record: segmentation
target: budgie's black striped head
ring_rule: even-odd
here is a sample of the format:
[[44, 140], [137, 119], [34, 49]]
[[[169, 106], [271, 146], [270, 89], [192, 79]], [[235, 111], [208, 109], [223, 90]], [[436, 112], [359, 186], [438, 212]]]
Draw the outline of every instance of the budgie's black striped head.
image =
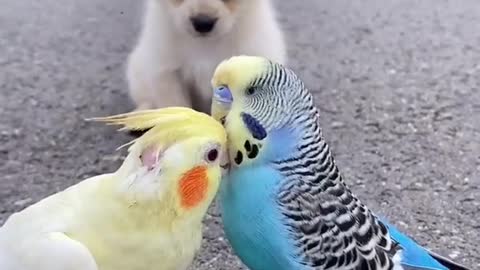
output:
[[[302, 82], [290, 69], [261, 57], [249, 56], [235, 56], [219, 64], [212, 79], [214, 94], [212, 105], [212, 116], [218, 120], [224, 122], [229, 137], [230, 159], [234, 165], [241, 166], [256, 162], [269, 162], [287, 155], [300, 131], [301, 127], [297, 122], [301, 117], [307, 115], [313, 108], [313, 100], [310, 94], [305, 88]], [[275, 140], [275, 148], [273, 147], [272, 140]]]

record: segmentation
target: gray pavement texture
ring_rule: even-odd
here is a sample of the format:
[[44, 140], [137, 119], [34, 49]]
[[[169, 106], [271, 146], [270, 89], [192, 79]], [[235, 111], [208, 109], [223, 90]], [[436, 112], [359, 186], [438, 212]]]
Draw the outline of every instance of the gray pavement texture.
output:
[[[325, 133], [347, 182], [365, 203], [377, 213], [385, 216], [402, 230], [433, 250], [475, 269], [480, 269], [480, 93], [479, 89], [480, 55], [480, 5], [477, 0], [452, 1], [440, 0], [381, 0], [347, 1], [310, 0], [294, 1], [277, 1], [280, 19], [288, 37], [290, 66], [298, 72], [315, 95]], [[84, 118], [125, 112], [134, 108], [127, 95], [124, 73], [125, 58], [138, 34], [141, 10], [141, 2], [129, 0], [102, 1], [98, 0], [50, 0], [34, 1], [0, 0], [0, 224], [11, 213], [90, 176], [115, 170], [121, 161], [122, 152], [115, 152], [116, 147], [130, 139], [128, 135], [116, 133], [115, 128], [84, 122]], [[203, 250], [194, 263], [193, 269], [243, 269], [225, 241], [218, 212], [214, 205], [206, 219]]]

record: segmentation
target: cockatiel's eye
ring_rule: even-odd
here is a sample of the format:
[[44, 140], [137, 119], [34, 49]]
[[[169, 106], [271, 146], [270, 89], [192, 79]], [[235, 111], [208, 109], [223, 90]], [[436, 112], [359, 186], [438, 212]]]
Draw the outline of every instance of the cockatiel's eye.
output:
[[217, 160], [219, 153], [217, 148], [213, 148], [213, 149], [208, 150], [205, 155], [205, 160], [206, 158], [207, 162], [213, 162]]

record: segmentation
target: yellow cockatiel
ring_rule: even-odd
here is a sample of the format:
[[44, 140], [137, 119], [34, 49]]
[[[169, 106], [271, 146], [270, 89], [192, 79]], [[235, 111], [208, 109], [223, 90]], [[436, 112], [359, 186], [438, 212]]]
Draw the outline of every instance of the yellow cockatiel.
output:
[[132, 141], [126, 159], [116, 172], [92, 177], [46, 198], [11, 216], [0, 229], [0, 270], [170, 270], [187, 269], [200, 247], [202, 235], [202, 220], [217, 191], [222, 173], [222, 161], [225, 156], [226, 135], [222, 125], [206, 114], [182, 107], [170, 107], [161, 109], [137, 112], [102, 118], [91, 119], [121, 126], [127, 130], [149, 130], [142, 136]]

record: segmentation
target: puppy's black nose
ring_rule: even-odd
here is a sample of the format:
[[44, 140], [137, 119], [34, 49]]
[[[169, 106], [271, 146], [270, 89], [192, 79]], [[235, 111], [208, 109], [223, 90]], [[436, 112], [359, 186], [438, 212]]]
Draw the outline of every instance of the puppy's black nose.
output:
[[214, 27], [217, 20], [217, 18], [215, 18], [205, 15], [200, 14], [200, 15], [195, 16], [190, 18], [192, 24], [195, 30], [196, 31], [203, 34], [207, 33], [212, 31]]

